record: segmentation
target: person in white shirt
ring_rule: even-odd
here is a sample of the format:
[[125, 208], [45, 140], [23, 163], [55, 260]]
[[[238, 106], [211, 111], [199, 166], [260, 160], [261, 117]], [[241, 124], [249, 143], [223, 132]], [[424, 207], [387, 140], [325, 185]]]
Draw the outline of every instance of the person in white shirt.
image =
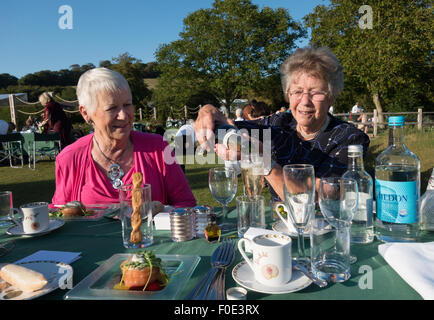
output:
[[235, 111], [236, 118], [235, 121], [242, 121], [246, 120], [242, 117], [242, 111], [244, 111], [240, 108], [237, 108]]
[[356, 103], [352, 108], [351, 113], [361, 113], [363, 110], [357, 101]]

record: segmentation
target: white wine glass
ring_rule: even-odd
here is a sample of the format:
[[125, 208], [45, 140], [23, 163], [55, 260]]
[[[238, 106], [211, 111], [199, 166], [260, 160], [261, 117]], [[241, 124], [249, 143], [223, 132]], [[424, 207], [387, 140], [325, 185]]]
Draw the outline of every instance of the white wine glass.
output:
[[298, 261], [308, 263], [310, 259], [305, 255], [304, 232], [314, 212], [315, 204], [315, 183], [314, 168], [312, 165], [304, 164], [292, 164], [283, 166], [283, 182], [285, 202], [288, 208], [289, 219], [297, 231], [298, 235]]
[[222, 205], [223, 212], [222, 216], [224, 221], [219, 226], [222, 231], [232, 231], [236, 229], [236, 224], [226, 222], [228, 211], [227, 205], [232, 201], [237, 191], [238, 179], [236, 171], [233, 168], [218, 167], [209, 169], [209, 186], [211, 193], [216, 201]]
[[[344, 228], [350, 228], [350, 225], [358, 206], [358, 186], [356, 181], [350, 178], [329, 177], [320, 179], [319, 193], [318, 191], [319, 202], [322, 214], [329, 224], [336, 228], [339, 233]], [[350, 264], [357, 262], [357, 257], [350, 254]]]
[[263, 158], [250, 156], [250, 157], [246, 159], [242, 159], [240, 163], [241, 167], [241, 171], [244, 188], [244, 195], [249, 196], [247, 197], [253, 198], [256, 196], [261, 195], [262, 191], [264, 187], [264, 163], [262, 159]]

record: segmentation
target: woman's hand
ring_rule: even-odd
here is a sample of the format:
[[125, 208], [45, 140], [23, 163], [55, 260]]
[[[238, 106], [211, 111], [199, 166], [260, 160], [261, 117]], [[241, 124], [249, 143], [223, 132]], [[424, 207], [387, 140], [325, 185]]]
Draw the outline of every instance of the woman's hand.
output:
[[218, 124], [227, 124], [234, 125], [234, 121], [225, 117], [219, 110], [212, 105], [208, 104], [200, 109], [196, 120], [194, 124], [194, 128], [196, 137], [200, 145], [208, 151], [211, 151], [211, 147], [213, 143], [208, 142], [215, 139], [214, 132], [215, 126]]

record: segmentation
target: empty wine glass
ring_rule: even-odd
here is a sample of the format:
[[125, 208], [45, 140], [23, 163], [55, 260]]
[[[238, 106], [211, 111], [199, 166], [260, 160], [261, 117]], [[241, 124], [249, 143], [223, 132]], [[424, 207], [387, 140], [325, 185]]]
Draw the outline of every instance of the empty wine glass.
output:
[[[325, 219], [334, 227], [338, 230], [338, 232], [344, 228], [349, 228], [352, 220], [357, 209], [358, 203], [358, 187], [357, 183], [354, 179], [333, 177], [328, 177], [320, 179], [320, 185], [318, 194], [321, 211]], [[353, 255], [350, 255], [350, 263], [353, 263], [357, 261], [357, 257]]]
[[[232, 201], [237, 191], [238, 181], [237, 172], [232, 168], [218, 167], [216, 168], [211, 168], [209, 171], [209, 186], [211, 193], [216, 201], [222, 205], [223, 213], [222, 217], [226, 221], [228, 210], [227, 205]], [[232, 231], [236, 229], [236, 224], [224, 222], [219, 225], [222, 231]]]
[[283, 183], [285, 200], [289, 213], [289, 219], [298, 232], [298, 259], [302, 262], [309, 262], [309, 258], [305, 255], [304, 232], [313, 214], [315, 206], [315, 183], [314, 168], [312, 165], [302, 164], [294, 164], [292, 165], [285, 165], [283, 168]]

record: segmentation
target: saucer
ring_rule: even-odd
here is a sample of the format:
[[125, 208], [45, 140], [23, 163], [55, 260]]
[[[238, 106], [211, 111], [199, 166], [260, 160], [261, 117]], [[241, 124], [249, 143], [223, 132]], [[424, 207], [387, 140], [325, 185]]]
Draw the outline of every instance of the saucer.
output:
[[267, 286], [256, 281], [253, 272], [249, 266], [244, 260], [234, 267], [232, 271], [232, 275], [235, 282], [247, 289], [258, 292], [262, 293], [271, 294], [283, 294], [295, 292], [299, 291], [309, 286], [313, 282], [301, 272], [293, 269], [291, 281], [281, 286], [277, 287]]
[[30, 234], [24, 233], [22, 225], [16, 225], [12, 227], [9, 228], [6, 232], [6, 234], [13, 236], [17, 236], [32, 237], [44, 235], [59, 228], [65, 224], [65, 221], [61, 219], [50, 219], [49, 222], [49, 227], [46, 229], [42, 231], [36, 233]]
[[[297, 230], [291, 225], [290, 227], [292, 228], [288, 229], [287, 225], [282, 221], [280, 220], [281, 221], [276, 221], [276, 222], [272, 224], [272, 228], [274, 231], [282, 233], [291, 236], [289, 237], [297, 238], [298, 236]], [[305, 239], [310, 237], [309, 229], [309, 226], [307, 226], [303, 235]]]

